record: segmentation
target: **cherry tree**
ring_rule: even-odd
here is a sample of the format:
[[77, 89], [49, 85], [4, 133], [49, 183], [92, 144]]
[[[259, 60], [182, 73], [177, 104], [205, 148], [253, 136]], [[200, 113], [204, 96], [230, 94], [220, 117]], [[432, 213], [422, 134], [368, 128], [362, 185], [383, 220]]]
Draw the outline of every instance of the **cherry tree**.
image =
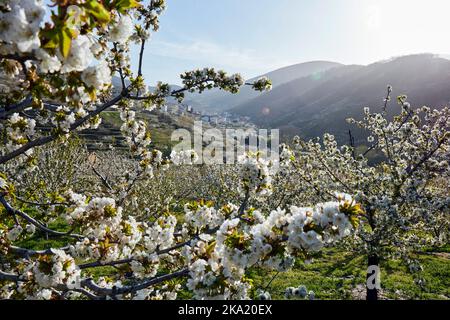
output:
[[[183, 213], [159, 212], [149, 216], [139, 213], [140, 208], [129, 204], [134, 185], [140, 181], [152, 181], [159, 172], [173, 165], [183, 164], [190, 156], [173, 155], [172, 160], [164, 158], [161, 152], [150, 148], [151, 136], [146, 123], [137, 117], [137, 113], [161, 107], [169, 96], [182, 101], [186, 92], [202, 92], [216, 87], [235, 94], [244, 84], [260, 91], [269, 90], [272, 84], [266, 77], [249, 84], [239, 75], [231, 75], [209, 68], [187, 72], [181, 75], [183, 87], [173, 91], [168, 84], [158, 83], [151, 93], [144, 81], [142, 69], [146, 44], [159, 28], [159, 18], [166, 6], [165, 0], [140, 1], [136, 0], [54, 0], [51, 7], [38, 0], [7, 0], [0, 3], [0, 114], [2, 141], [0, 148], [0, 254], [0, 297], [20, 299], [175, 299], [183, 284], [196, 299], [220, 298], [225, 299], [246, 299], [255, 297], [245, 270], [254, 265], [284, 272], [293, 266], [295, 259], [306, 259], [309, 255], [350, 235], [358, 226], [360, 217], [367, 214], [351, 194], [335, 192], [343, 188], [327, 188], [329, 194], [320, 201], [261, 210], [248, 204], [270, 198], [273, 190], [272, 180], [296, 163], [289, 149], [284, 146], [280, 163], [265, 159], [258, 153], [250, 153], [239, 161], [239, 196], [232, 202], [219, 205], [209, 201], [199, 200], [183, 203]], [[86, 190], [85, 194], [79, 192], [74, 181], [72, 187], [50, 193], [42, 192], [38, 200], [25, 198], [20, 194], [25, 181], [44, 168], [56, 145], [68, 145], [75, 132], [98, 128], [101, 122], [101, 112], [117, 106], [123, 124], [121, 129], [134, 164], [120, 185], [114, 185], [96, 169], [97, 157], [77, 155], [94, 170], [103, 185], [102, 190]], [[18, 244], [32, 237], [60, 239], [63, 245], [43, 250], [26, 249]], [[140, 48], [135, 71], [130, 62], [130, 48], [133, 44]], [[118, 93], [111, 86], [112, 75], [119, 75], [121, 86]], [[416, 175], [423, 171], [413, 168], [409, 175]], [[114, 268], [114, 273], [108, 273], [104, 267]], [[53, 228], [55, 221], [63, 226]], [[284, 168], [279, 174], [274, 167]]]
[[[348, 119], [349, 123], [354, 124], [365, 131], [369, 147], [363, 152], [358, 152], [351, 133], [349, 145], [339, 146], [334, 136], [325, 133], [322, 141], [318, 139], [305, 141], [297, 137], [294, 141], [296, 155], [293, 168], [289, 174], [301, 186], [293, 186], [286, 182], [283, 187], [291, 191], [289, 201], [303, 202], [320, 201], [331, 196], [328, 191], [338, 189], [352, 195], [357, 202], [361, 204], [363, 212], [356, 235], [348, 245], [347, 249], [366, 254], [369, 267], [379, 267], [380, 259], [395, 257], [403, 258], [413, 272], [419, 271], [421, 267], [411, 254], [426, 248], [448, 244], [450, 203], [449, 188], [450, 130], [450, 109], [446, 107], [437, 110], [427, 107], [413, 108], [404, 96], [398, 96], [398, 113], [391, 121], [387, 116], [393, 87], [389, 86], [384, 104], [380, 111], [374, 113], [365, 107], [363, 120]], [[367, 299], [377, 299], [378, 291], [375, 287], [367, 288]], [[374, 154], [381, 155], [382, 161], [374, 163], [368, 159]], [[424, 285], [423, 281], [417, 276], [418, 285]]]

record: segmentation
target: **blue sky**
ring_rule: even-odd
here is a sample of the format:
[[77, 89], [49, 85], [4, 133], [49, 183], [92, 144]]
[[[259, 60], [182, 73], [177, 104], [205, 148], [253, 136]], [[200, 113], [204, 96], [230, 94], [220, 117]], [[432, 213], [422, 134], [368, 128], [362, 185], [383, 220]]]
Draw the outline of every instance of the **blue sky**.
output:
[[224, 69], [230, 72], [240, 72], [246, 77], [256, 76], [283, 66], [314, 60], [330, 60], [348, 64], [352, 63], [366, 64], [399, 55], [428, 52], [443, 54], [450, 53], [450, 43], [448, 19], [450, 12], [450, 1], [445, 0], [248, 0], [168, 0], [168, 7], [161, 19], [161, 28], [159, 32], [152, 35], [152, 42], [147, 48], [145, 56], [145, 75], [151, 83], [161, 80], [172, 83], [179, 83], [179, 73], [199, 67], [210, 66]]

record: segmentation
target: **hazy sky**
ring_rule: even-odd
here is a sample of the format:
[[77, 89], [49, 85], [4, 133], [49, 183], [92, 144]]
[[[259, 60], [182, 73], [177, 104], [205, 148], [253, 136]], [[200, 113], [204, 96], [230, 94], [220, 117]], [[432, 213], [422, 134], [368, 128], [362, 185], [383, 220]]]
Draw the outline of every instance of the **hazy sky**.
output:
[[256, 76], [283, 66], [313, 60], [329, 60], [344, 63], [366, 64], [400, 55], [429, 52], [443, 54], [450, 54], [450, 0], [249, 0], [167, 0], [169, 6], [161, 19], [161, 28], [159, 32], [152, 35], [152, 42], [147, 48], [145, 59], [145, 74], [151, 82], [160, 80], [172, 83], [179, 83], [178, 76], [181, 72], [199, 67], [210, 66], [224, 69], [230, 72], [240, 72], [247, 77]]

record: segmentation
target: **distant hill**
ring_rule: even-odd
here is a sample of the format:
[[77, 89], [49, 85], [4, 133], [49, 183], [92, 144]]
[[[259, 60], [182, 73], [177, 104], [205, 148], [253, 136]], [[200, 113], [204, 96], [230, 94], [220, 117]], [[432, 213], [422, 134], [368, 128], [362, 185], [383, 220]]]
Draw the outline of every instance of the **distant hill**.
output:
[[[199, 94], [187, 94], [185, 102], [193, 106], [195, 109], [214, 112], [227, 110], [260, 96], [264, 93], [257, 92], [253, 90], [248, 86], [244, 86], [239, 93], [235, 95], [216, 89]], [[269, 77], [273, 83], [273, 87], [276, 88], [284, 84], [300, 78], [312, 75], [319, 77], [321, 72], [340, 66], [338, 63], [323, 61], [315, 61], [313, 62], [303, 63], [294, 65], [276, 70], [263, 75]], [[260, 77], [248, 80], [249, 83]]]
[[361, 118], [363, 107], [368, 106], [375, 110], [380, 110], [385, 96], [387, 85], [392, 85], [394, 89], [389, 109], [391, 115], [399, 111], [395, 97], [405, 93], [413, 106], [420, 106], [441, 107], [450, 103], [450, 61], [431, 54], [421, 54], [401, 57], [365, 66], [340, 66], [329, 70], [318, 75], [311, 75], [286, 83], [275, 88], [270, 92], [245, 102], [233, 108], [231, 112], [250, 117], [257, 125], [267, 128], [278, 128], [286, 135], [298, 134], [306, 138], [313, 138], [327, 132], [335, 134], [341, 142], [346, 142], [349, 127], [355, 129], [346, 123], [345, 119], [349, 117]]
[[[186, 104], [192, 105], [194, 109], [215, 112], [227, 111], [240, 115], [250, 117], [251, 121], [263, 128], [280, 128], [283, 136], [288, 137], [299, 135], [309, 139], [327, 132], [335, 134], [340, 142], [347, 142], [350, 128], [361, 142], [365, 135], [345, 122], [348, 117], [361, 118], [363, 107], [368, 106], [375, 110], [381, 110], [387, 85], [392, 85], [394, 89], [389, 109], [390, 116], [400, 111], [395, 99], [398, 95], [405, 94], [414, 107], [425, 105], [438, 108], [450, 103], [450, 60], [442, 56], [430, 54], [420, 54], [393, 58], [366, 66], [356, 65], [344, 65], [332, 62], [320, 61], [299, 64], [277, 70], [266, 74], [273, 82], [273, 90], [265, 93], [254, 92], [250, 87], [244, 87], [239, 94], [234, 95], [218, 90], [208, 91], [200, 95], [188, 93], [185, 100]], [[120, 87], [120, 80], [114, 76], [113, 81], [114, 86]], [[169, 103], [175, 103], [174, 99], [169, 99]], [[173, 89], [180, 88], [173, 85]]]

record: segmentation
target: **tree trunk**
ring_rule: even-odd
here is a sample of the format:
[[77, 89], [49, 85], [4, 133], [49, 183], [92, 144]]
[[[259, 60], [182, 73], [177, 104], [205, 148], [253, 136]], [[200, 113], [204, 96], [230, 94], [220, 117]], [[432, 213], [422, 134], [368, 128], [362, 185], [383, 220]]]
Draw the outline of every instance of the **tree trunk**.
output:
[[[369, 301], [377, 301], [378, 299], [378, 288], [371, 286], [369, 286], [369, 278], [373, 279], [374, 275], [373, 271], [368, 272], [371, 269], [368, 269], [367, 276], [366, 291], [366, 300]], [[368, 267], [375, 267], [379, 268], [379, 259], [378, 255], [374, 254], [368, 256]]]

